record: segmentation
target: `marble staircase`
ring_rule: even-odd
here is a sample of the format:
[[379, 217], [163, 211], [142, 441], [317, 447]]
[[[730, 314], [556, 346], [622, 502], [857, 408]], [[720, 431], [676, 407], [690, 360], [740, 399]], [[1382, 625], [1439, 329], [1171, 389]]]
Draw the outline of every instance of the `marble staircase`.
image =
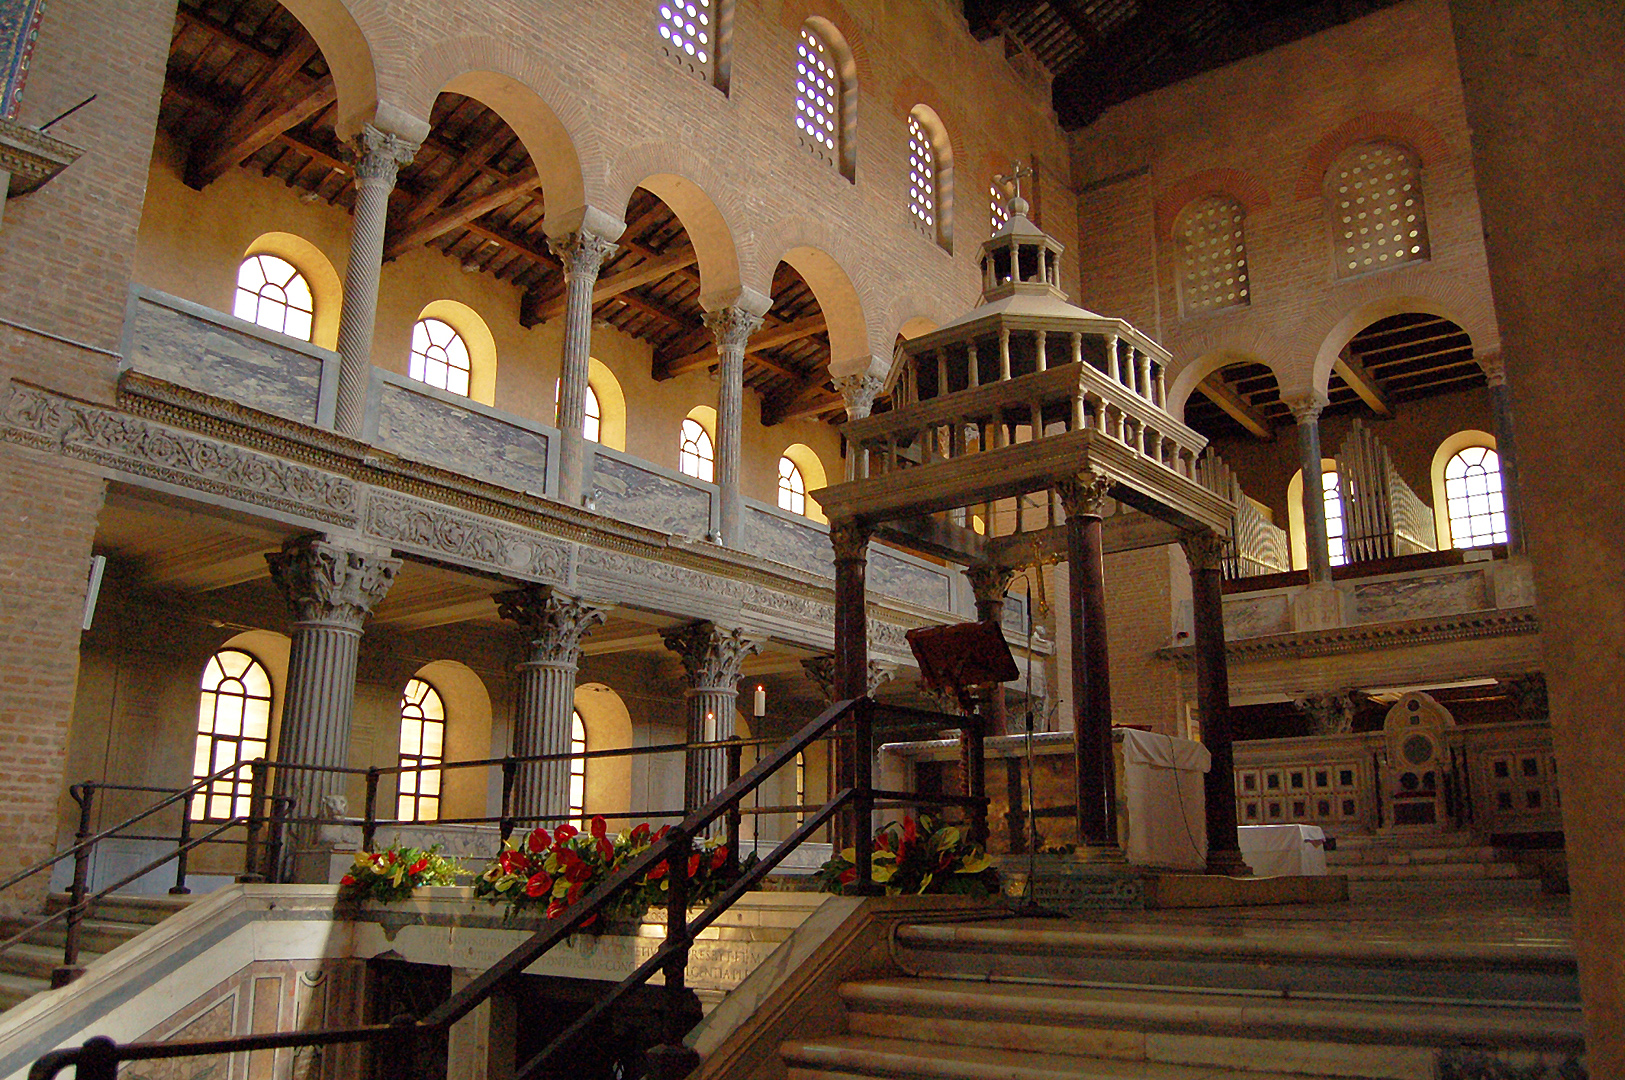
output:
[[1524, 852], [1493, 846], [1465, 833], [1446, 833], [1424, 836], [1340, 836], [1335, 849], [1326, 853], [1328, 872], [1346, 875], [1352, 881], [1390, 881], [1501, 880], [1536, 877], [1539, 872]]
[[[1062, 921], [1004, 920], [975, 923], [903, 924], [896, 932], [893, 955], [904, 976], [853, 980], [840, 986], [845, 1033], [787, 1040], [780, 1050], [789, 1080], [853, 1080], [878, 1076], [936, 1080], [1086, 1080], [1135, 1077], [1147, 1080], [1259, 1080], [1264, 1077], [1426, 1080], [1508, 1075], [1571, 1076], [1584, 1049], [1573, 950], [1561, 942], [1430, 941], [1341, 937], [1204, 921], [1090, 924]], [[1535, 1071], [1484, 1072], [1486, 1067]]]
[[[191, 897], [113, 896], [96, 905], [81, 926], [79, 964], [84, 965], [128, 941], [187, 906]], [[66, 926], [58, 922], [0, 955], [0, 1013], [49, 988], [52, 971], [62, 963]], [[10, 916], [0, 918], [0, 939], [7, 938], [40, 921], [40, 917]], [[46, 917], [68, 906], [67, 894], [53, 893], [46, 900]]]

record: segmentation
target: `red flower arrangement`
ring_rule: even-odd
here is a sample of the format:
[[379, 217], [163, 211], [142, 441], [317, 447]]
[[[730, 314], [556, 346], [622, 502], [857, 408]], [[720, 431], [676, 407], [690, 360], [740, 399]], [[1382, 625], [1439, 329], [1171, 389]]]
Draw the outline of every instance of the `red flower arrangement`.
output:
[[[884, 887], [886, 895], [940, 893], [980, 896], [997, 895], [1000, 885], [999, 873], [984, 850], [968, 840], [957, 826], [939, 826], [930, 816], [922, 814], [918, 819], [906, 815], [902, 823], [890, 822], [875, 833], [869, 855], [873, 882]], [[847, 848], [824, 864], [816, 875], [824, 892], [848, 893], [858, 879], [855, 848]]]
[[360, 852], [356, 854], [350, 871], [341, 878], [340, 897], [349, 900], [373, 899], [383, 903], [407, 899], [418, 886], [454, 885], [461, 868], [455, 860], [440, 855], [438, 845], [427, 850], [396, 845], [376, 853]]
[[[511, 914], [540, 910], [548, 918], [558, 918], [572, 904], [667, 834], [669, 825], [654, 832], [646, 822], [611, 836], [603, 817], [594, 816], [585, 834], [567, 823], [550, 832], [542, 827], [506, 842], [503, 849], [475, 881], [476, 895], [494, 904], [505, 903]], [[727, 871], [729, 849], [719, 836], [701, 842], [688, 861], [690, 903], [704, 902], [720, 893], [734, 878]], [[663, 904], [670, 887], [668, 862], [658, 862], [641, 879], [628, 884], [612, 899], [605, 912], [612, 918], [629, 921], [640, 919], [653, 905]], [[598, 924], [596, 913], [583, 926], [587, 928]]]

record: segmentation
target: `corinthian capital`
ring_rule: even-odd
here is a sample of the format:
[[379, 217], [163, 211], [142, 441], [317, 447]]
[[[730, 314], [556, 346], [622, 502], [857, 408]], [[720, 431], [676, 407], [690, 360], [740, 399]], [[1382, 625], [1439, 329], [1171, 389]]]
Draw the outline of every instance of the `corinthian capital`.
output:
[[581, 641], [585, 634], [605, 621], [610, 609], [563, 593], [544, 585], [528, 585], [519, 589], [494, 595], [500, 616], [519, 625], [531, 647], [530, 663], [575, 664], [579, 658]]
[[836, 562], [865, 559], [867, 547], [873, 528], [864, 523], [848, 518], [830, 521], [829, 534], [834, 551]]
[[382, 130], [370, 124], [365, 124], [356, 139], [357, 152], [354, 164], [355, 176], [362, 181], [383, 181], [393, 189], [400, 168], [412, 162], [419, 145], [400, 136]]
[[1209, 530], [1187, 532], [1181, 535], [1180, 542], [1192, 571], [1217, 570], [1222, 569], [1222, 561], [1226, 545], [1226, 539], [1216, 532]]
[[566, 278], [585, 277], [589, 280], [595, 280], [603, 264], [618, 248], [617, 244], [590, 230], [583, 229], [558, 238], [548, 238], [549, 249], [561, 260]]
[[751, 636], [743, 629], [724, 629], [710, 622], [696, 622], [661, 632], [666, 647], [678, 655], [689, 678], [691, 689], [699, 691], [735, 691], [745, 660], [760, 653], [764, 642]]
[[733, 348], [743, 350], [748, 342], [749, 337], [759, 329], [763, 322], [763, 317], [741, 307], [731, 306], [714, 311], [706, 312], [703, 317], [704, 325], [713, 333], [719, 350]]
[[977, 564], [966, 567], [965, 573], [972, 587], [975, 599], [979, 602], [998, 602], [1003, 600], [1014, 571], [1010, 568], [989, 564]]
[[858, 373], [839, 377], [834, 380], [834, 386], [845, 402], [848, 419], [860, 419], [871, 415], [874, 400], [885, 385], [884, 376], [874, 373]]
[[385, 597], [401, 565], [402, 561], [372, 552], [356, 551], [316, 537], [300, 537], [287, 541], [280, 552], [266, 555], [272, 579], [284, 595], [293, 612], [296, 625], [326, 626], [359, 632], [374, 606]]
[[1317, 392], [1285, 397], [1281, 399], [1289, 408], [1297, 424], [1303, 424], [1315, 421], [1329, 402], [1325, 395]]
[[1057, 483], [1054, 490], [1060, 498], [1067, 517], [1102, 517], [1104, 504], [1116, 482], [1112, 477], [1088, 473], [1084, 473], [1077, 476], [1064, 479]]
[[1504, 385], [1506, 381], [1506, 373], [1502, 355], [1499, 351], [1479, 356], [1477, 361], [1486, 378], [1488, 385], [1493, 388]]
[[[831, 654], [802, 659], [801, 664], [804, 671], [817, 685], [825, 702], [831, 704], [834, 700], [834, 675], [835, 659]], [[896, 677], [898, 665], [870, 660], [867, 666], [867, 693], [872, 697], [878, 688]]]

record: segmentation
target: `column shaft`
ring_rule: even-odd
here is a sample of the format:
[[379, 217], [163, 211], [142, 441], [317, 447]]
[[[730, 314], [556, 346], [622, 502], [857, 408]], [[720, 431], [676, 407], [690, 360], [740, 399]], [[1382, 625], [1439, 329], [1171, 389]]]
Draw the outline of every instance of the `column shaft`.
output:
[[[1490, 393], [1498, 456], [1502, 480], [1502, 493], [1507, 532], [1508, 555], [1522, 555], [1525, 548], [1519, 466], [1510, 396], [1503, 373], [1492, 373], [1490, 379]], [[1447, 508], [1436, 508], [1436, 513], [1447, 513]]]
[[[278, 760], [293, 763], [347, 768], [361, 630], [319, 622], [292, 624], [288, 679], [279, 734]], [[293, 816], [320, 816], [326, 796], [343, 796], [348, 786], [342, 774], [288, 770], [277, 773], [276, 794], [294, 797]]]
[[761, 317], [741, 307], [730, 307], [706, 314], [705, 323], [715, 337], [719, 354], [718, 427], [715, 460], [715, 475], [721, 498], [719, 518], [721, 544], [736, 549], [742, 545], [744, 512], [741, 480], [744, 354], [749, 337], [761, 324]]
[[[661, 632], [667, 648], [679, 654], [691, 684], [685, 695], [687, 710], [687, 734], [689, 742], [712, 742], [734, 735], [737, 686], [745, 660], [761, 651], [763, 642], [747, 634], [743, 629], [725, 629], [708, 622], [699, 622]], [[692, 812], [723, 790], [726, 767], [725, 748], [689, 750], [685, 764], [685, 809]]]
[[1186, 537], [1183, 544], [1191, 570], [1193, 592], [1194, 654], [1198, 711], [1202, 726], [1202, 741], [1211, 755], [1211, 767], [1204, 780], [1205, 812], [1208, 849], [1208, 873], [1233, 875], [1249, 873], [1239, 851], [1234, 774], [1234, 763], [1222, 595], [1222, 538], [1210, 532]]
[[585, 229], [560, 239], [549, 239], [549, 246], [561, 260], [566, 281], [565, 322], [561, 358], [558, 417], [560, 435], [559, 458], [559, 499], [576, 507], [582, 503], [587, 443], [583, 434], [590, 362], [593, 295], [601, 265], [617, 248], [613, 242]]
[[1305, 545], [1307, 565], [1312, 582], [1331, 582], [1331, 570], [1326, 527], [1322, 474], [1322, 457], [1318, 420], [1323, 402], [1312, 401], [1292, 403], [1292, 410], [1297, 423], [1297, 445], [1303, 482], [1302, 497], [1305, 528]]
[[1079, 838], [1082, 843], [1113, 850], [1117, 847], [1109, 658], [1106, 629], [1101, 510], [1111, 482], [1099, 477], [1073, 481], [1059, 487], [1066, 507], [1075, 739], [1075, 755]]

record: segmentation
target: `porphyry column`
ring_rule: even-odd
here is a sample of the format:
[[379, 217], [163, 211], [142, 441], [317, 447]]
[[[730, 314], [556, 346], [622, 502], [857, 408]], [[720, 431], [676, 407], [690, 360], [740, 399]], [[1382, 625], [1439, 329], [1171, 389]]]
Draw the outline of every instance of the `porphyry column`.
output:
[[719, 356], [718, 431], [715, 460], [715, 478], [720, 491], [720, 540], [725, 547], [739, 548], [743, 538], [743, 498], [740, 484], [742, 448], [744, 355], [749, 338], [762, 324], [763, 318], [742, 307], [734, 306], [706, 313], [704, 321], [715, 337]]
[[[759, 653], [764, 643], [741, 629], [724, 629], [710, 622], [698, 622], [661, 632], [667, 648], [679, 655], [691, 685], [685, 693], [689, 743], [716, 742], [733, 737], [738, 682], [745, 660]], [[689, 751], [685, 764], [685, 809], [692, 812], [722, 790], [726, 783], [726, 749], [718, 748]]]
[[1205, 815], [1208, 848], [1207, 873], [1218, 875], [1245, 875], [1251, 873], [1239, 850], [1227, 660], [1223, 620], [1222, 577], [1223, 538], [1211, 531], [1183, 535], [1181, 543], [1189, 565], [1193, 588], [1194, 652], [1198, 712], [1202, 727], [1202, 743], [1210, 752], [1211, 765], [1204, 779]]
[[[606, 619], [610, 608], [591, 604], [543, 585], [531, 585], [495, 596], [500, 616], [518, 624], [527, 638], [530, 656], [517, 667], [518, 683], [510, 753], [517, 757], [570, 754], [574, 697], [582, 636]], [[567, 819], [570, 810], [568, 757], [523, 764], [517, 767], [508, 813], [528, 827], [544, 822], [551, 825]]]
[[1328, 583], [1332, 580], [1326, 524], [1324, 492], [1322, 477], [1322, 457], [1318, 418], [1327, 401], [1322, 397], [1315, 395], [1287, 401], [1297, 425], [1297, 445], [1302, 473], [1306, 560], [1312, 582]]
[[1078, 829], [1080, 842], [1108, 855], [1117, 852], [1115, 776], [1103, 566], [1102, 512], [1113, 481], [1107, 477], [1085, 473], [1056, 485], [1066, 514], [1072, 666]]
[[[272, 578], [292, 608], [290, 661], [279, 737], [278, 760], [288, 764], [347, 767], [359, 645], [365, 619], [390, 588], [402, 562], [377, 549], [361, 550], [312, 536], [287, 541], [280, 552], [267, 556]], [[343, 794], [346, 784], [341, 774], [297, 770], [277, 770], [275, 793], [293, 798], [291, 813], [296, 818], [324, 816], [324, 798]], [[297, 831], [305, 840], [315, 837], [315, 828]]]
[[560, 238], [549, 239], [549, 247], [562, 262], [566, 285], [566, 301], [559, 390], [558, 423], [560, 434], [559, 463], [560, 499], [572, 506], [582, 505], [585, 452], [584, 426], [590, 361], [593, 295], [601, 266], [617, 249], [615, 242], [584, 228]]
[[399, 168], [411, 162], [418, 147], [415, 143], [367, 124], [357, 138], [359, 153], [354, 166], [356, 190], [351, 231], [351, 240], [338, 333], [340, 364], [335, 426], [340, 433], [354, 437], [362, 434], [372, 363], [372, 349], [389, 198], [395, 187]]

